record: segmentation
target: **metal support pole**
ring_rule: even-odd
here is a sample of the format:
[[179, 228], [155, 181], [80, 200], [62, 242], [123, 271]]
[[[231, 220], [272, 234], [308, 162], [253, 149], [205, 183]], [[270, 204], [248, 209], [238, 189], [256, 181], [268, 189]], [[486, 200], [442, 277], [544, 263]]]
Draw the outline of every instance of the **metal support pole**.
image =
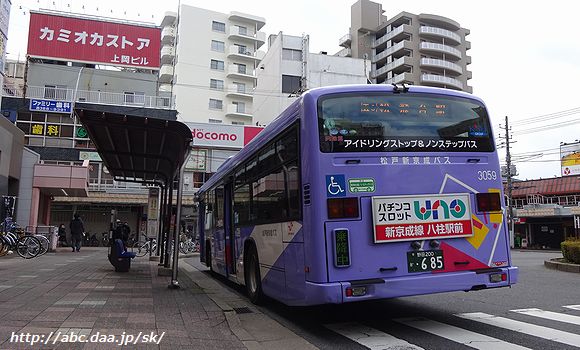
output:
[[164, 230], [164, 234], [163, 247], [162, 247], [164, 254], [163, 266], [169, 269], [169, 254], [170, 248], [169, 235], [171, 227], [172, 208], [174, 183], [174, 178], [172, 178], [169, 189], [168, 199], [167, 216], [166, 228]]
[[161, 201], [159, 211], [159, 215], [158, 230], [157, 239], [158, 245], [157, 243], [155, 255], [158, 256], [160, 255], [160, 244], [162, 240], [162, 238], [163, 222], [165, 217], [164, 214], [165, 208], [165, 204], [167, 189], [167, 185], [166, 185], [162, 187], [161, 196]]
[[184, 161], [180, 169], [179, 176], [178, 188], [177, 192], [176, 215], [175, 225], [173, 233], [173, 245], [174, 249], [173, 253], [172, 270], [172, 279], [169, 288], [176, 289], [174, 288], [179, 288], [179, 283], [177, 279], [178, 271], [179, 246], [178, 235], [181, 228], [181, 211], [182, 207], [183, 187], [184, 172], [185, 170], [186, 162]]

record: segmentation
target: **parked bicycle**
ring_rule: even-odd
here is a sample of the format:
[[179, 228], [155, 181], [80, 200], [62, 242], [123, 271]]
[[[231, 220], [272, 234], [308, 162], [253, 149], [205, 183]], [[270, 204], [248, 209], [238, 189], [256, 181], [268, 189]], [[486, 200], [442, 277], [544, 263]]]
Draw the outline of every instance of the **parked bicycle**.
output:
[[[149, 254], [150, 253], [152, 254], [156, 252], [158, 243], [156, 239], [154, 237], [153, 239], [139, 242], [137, 242], [131, 247], [131, 251], [135, 253], [137, 257], [141, 257]], [[172, 254], [173, 250], [173, 244], [172, 242], [170, 249], [170, 254]]]
[[8, 217], [1, 223], [0, 240], [0, 256], [11, 254], [15, 251], [23, 258], [28, 259], [36, 257], [42, 252], [42, 245], [38, 238], [34, 236], [25, 234], [23, 230], [18, 225], [12, 221], [12, 218]]

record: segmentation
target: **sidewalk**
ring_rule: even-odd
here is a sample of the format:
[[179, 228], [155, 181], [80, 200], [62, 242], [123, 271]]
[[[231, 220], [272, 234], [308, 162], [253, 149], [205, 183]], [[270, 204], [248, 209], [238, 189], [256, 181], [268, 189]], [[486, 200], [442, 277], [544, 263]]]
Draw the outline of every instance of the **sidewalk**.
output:
[[312, 345], [258, 311], [246, 300], [224, 289], [214, 280], [181, 259], [179, 279], [181, 288], [177, 290], [167, 289], [170, 278], [157, 275], [158, 263], [144, 258], [134, 259], [129, 273], [116, 273], [108, 261], [106, 248], [85, 247], [78, 253], [71, 253], [67, 247], [34, 259], [0, 257], [0, 349], [228, 349], [315, 349]]

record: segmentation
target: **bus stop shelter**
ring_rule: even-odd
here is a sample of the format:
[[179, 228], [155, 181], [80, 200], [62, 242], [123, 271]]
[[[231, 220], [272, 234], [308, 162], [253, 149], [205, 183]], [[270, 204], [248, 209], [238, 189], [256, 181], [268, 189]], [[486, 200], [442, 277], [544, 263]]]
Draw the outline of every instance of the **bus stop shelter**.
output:
[[[77, 108], [75, 113], [83, 124], [110, 174], [118, 181], [136, 182], [146, 185], [155, 185], [161, 187], [161, 201], [159, 217], [158, 244], [157, 252], [160, 256], [160, 264], [168, 268], [170, 260], [170, 245], [163, 242], [175, 241], [172, 260], [172, 281], [169, 287], [178, 287], [177, 276], [178, 253], [177, 238], [177, 231], [181, 224], [181, 207], [183, 187], [183, 173], [192, 142], [192, 133], [188, 126], [178, 121], [149, 117]], [[172, 233], [170, 222], [172, 214], [173, 192], [177, 185], [176, 218]]]

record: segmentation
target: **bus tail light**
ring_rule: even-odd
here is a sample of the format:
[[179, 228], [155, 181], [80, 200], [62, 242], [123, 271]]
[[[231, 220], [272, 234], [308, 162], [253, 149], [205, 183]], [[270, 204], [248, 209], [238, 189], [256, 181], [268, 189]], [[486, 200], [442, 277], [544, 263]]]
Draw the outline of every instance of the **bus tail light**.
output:
[[490, 279], [490, 282], [493, 283], [503, 282], [507, 281], [507, 273], [496, 273], [498, 274], [493, 274], [489, 275]]
[[331, 198], [327, 199], [327, 207], [328, 215], [329, 219], [352, 218], [355, 218], [359, 216], [359, 202], [358, 198], [354, 197], [350, 197], [346, 198]]
[[353, 297], [362, 296], [366, 295], [366, 289], [368, 289], [364, 286], [358, 286], [356, 287], [349, 287], [345, 289], [345, 295], [348, 297]]
[[489, 192], [487, 193], [477, 193], [476, 196], [477, 208], [479, 212], [501, 212], [501, 198], [499, 192]]

